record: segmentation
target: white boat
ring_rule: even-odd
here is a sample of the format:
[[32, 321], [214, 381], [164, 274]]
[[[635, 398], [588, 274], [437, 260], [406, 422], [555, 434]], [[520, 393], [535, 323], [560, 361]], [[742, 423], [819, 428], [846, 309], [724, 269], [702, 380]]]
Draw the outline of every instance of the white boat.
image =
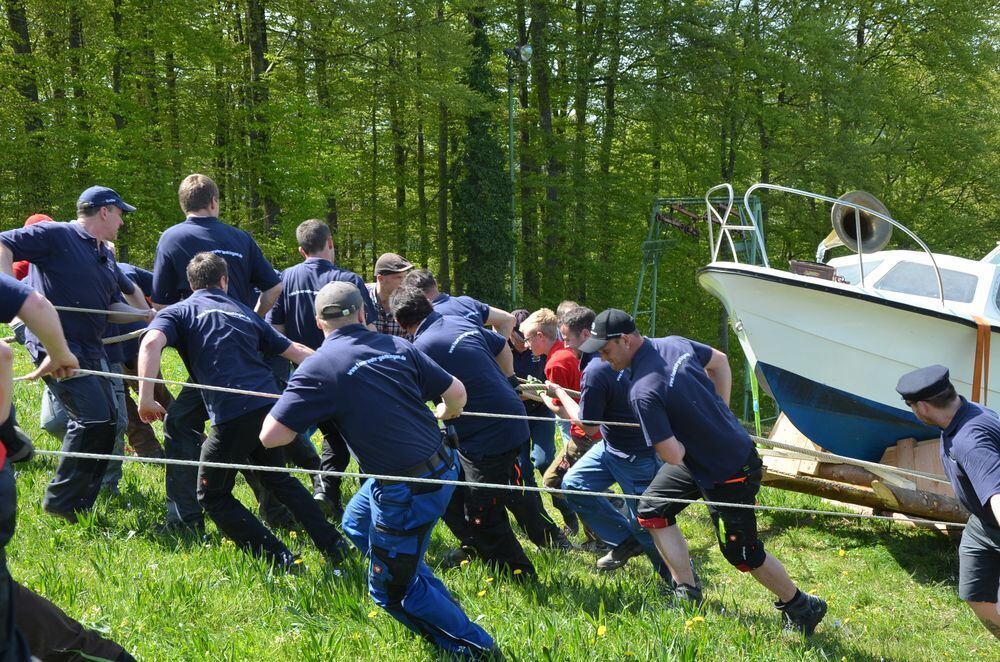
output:
[[[1000, 247], [979, 261], [932, 253], [918, 237], [892, 218], [874, 198], [851, 194], [837, 199], [770, 184], [757, 184], [746, 191], [744, 202], [748, 211], [750, 197], [758, 188], [784, 192], [833, 203], [834, 229], [839, 241], [821, 243], [817, 263], [795, 263], [792, 272], [771, 268], [756, 218], [733, 224], [708, 205], [722, 226], [716, 236], [709, 225], [713, 260], [698, 273], [699, 284], [722, 301], [744, 352], [764, 386], [798, 430], [821, 447], [846, 456], [878, 461], [888, 447], [905, 438], [935, 439], [940, 432], [919, 422], [893, 389], [899, 377], [910, 370], [937, 362], [949, 367], [957, 391], [972, 400], [1000, 403], [1000, 391], [987, 383], [990, 372], [1000, 378], [1000, 360], [989, 354], [989, 340], [1000, 334]], [[757, 243], [763, 265], [740, 263], [733, 235], [741, 233]], [[882, 250], [894, 226], [909, 235], [923, 250]], [[857, 254], [821, 262], [824, 251], [832, 245], [849, 245]], [[718, 260], [724, 245], [730, 249], [734, 261]], [[856, 235], [863, 238], [858, 252]]]

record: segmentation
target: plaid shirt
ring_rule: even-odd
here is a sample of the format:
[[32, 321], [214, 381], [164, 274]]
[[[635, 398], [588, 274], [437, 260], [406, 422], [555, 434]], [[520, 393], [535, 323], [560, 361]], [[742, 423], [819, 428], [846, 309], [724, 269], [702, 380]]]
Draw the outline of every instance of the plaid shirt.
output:
[[410, 339], [397, 322], [391, 312], [382, 306], [376, 293], [376, 289], [377, 283], [371, 283], [366, 285], [377, 315], [377, 319], [368, 321], [375, 324], [376, 330], [380, 333], [397, 336]]

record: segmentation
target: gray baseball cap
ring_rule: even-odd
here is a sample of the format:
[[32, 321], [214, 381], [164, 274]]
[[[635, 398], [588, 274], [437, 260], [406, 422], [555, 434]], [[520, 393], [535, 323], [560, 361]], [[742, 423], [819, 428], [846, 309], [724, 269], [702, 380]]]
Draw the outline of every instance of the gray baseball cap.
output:
[[325, 285], [318, 293], [315, 300], [315, 311], [317, 316], [326, 319], [335, 319], [345, 317], [359, 311], [363, 306], [363, 300], [357, 286], [352, 283], [338, 281], [334, 281]]

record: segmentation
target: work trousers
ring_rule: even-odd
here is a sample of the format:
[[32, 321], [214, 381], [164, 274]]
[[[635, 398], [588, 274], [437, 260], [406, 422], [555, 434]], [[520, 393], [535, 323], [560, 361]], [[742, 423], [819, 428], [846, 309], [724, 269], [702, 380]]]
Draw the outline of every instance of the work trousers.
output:
[[[348, 448], [339, 430], [333, 421], [319, 422], [318, 426], [323, 436], [321, 459], [321, 468], [325, 471], [335, 471], [342, 472], [346, 470], [351, 458]], [[317, 488], [317, 492], [322, 492], [328, 501], [337, 504], [341, 504], [341, 477], [323, 475]]]
[[[237, 470], [200, 466], [197, 473], [197, 497], [200, 504], [224, 534], [252, 554], [277, 561], [287, 559], [291, 553], [232, 493], [234, 487]], [[203, 462], [242, 464], [278, 467], [284, 467], [284, 456], [281, 448], [267, 449], [260, 443], [259, 436], [263, 422], [271, 407], [267, 406], [213, 426], [209, 436], [202, 446], [200, 458]], [[297, 479], [288, 473], [268, 471], [244, 472], [267, 489], [284, 505], [304, 527], [321, 552], [339, 558], [343, 540], [336, 528], [328, 522], [310, 493]]]
[[[616, 482], [621, 488], [623, 493], [629, 495], [642, 495], [655, 477], [662, 462], [653, 455], [644, 456], [630, 455], [625, 458], [608, 450], [604, 440], [598, 442], [579, 460], [568, 471], [563, 479], [562, 488], [568, 490], [595, 492], [603, 492]], [[640, 526], [636, 516], [638, 500], [632, 499], [625, 500], [629, 513], [628, 517], [613, 507], [607, 498], [571, 494], [565, 496], [572, 508], [599, 538], [615, 548], [630, 537], [636, 538], [657, 571], [664, 572], [665, 565], [656, 548], [648, 531]]]
[[[185, 385], [168, 409], [164, 424], [164, 438], [165, 454], [168, 459], [199, 460], [205, 425], [209, 418], [200, 391]], [[203, 523], [202, 509], [197, 500], [197, 481], [198, 469], [194, 467], [168, 464], [166, 468], [166, 484], [167, 522], [199, 525]]]
[[[138, 392], [137, 382], [132, 380], [125, 380], [126, 394], [125, 402], [127, 417], [126, 435], [128, 443], [139, 457], [164, 458], [164, 452], [151, 425], [142, 421], [139, 417], [137, 405], [131, 394]], [[168, 388], [163, 384], [154, 384], [154, 399], [169, 411], [174, 399]], [[133, 376], [137, 375], [135, 360], [123, 363], [123, 373]], [[163, 376], [157, 373], [157, 379]]]
[[[488, 633], [470, 620], [444, 585], [431, 571], [424, 559], [433, 528], [444, 512], [455, 490], [454, 486], [388, 482], [368, 479], [348, 503], [342, 522], [344, 531], [361, 553], [369, 558], [368, 586], [370, 594], [376, 603], [409, 629], [431, 641], [449, 653], [464, 657], [480, 656], [494, 648], [494, 642]], [[446, 480], [456, 480], [458, 472], [454, 458], [421, 475]]]
[[124, 657], [124, 649], [117, 643], [101, 636], [99, 632], [85, 627], [70, 617], [57, 606], [45, 598], [14, 582], [13, 586], [16, 603], [15, 615], [18, 628], [25, 638], [34, 658], [48, 662], [68, 662], [106, 660], [112, 661]]
[[542, 475], [550, 465], [555, 455], [555, 418], [547, 409], [543, 412], [534, 412], [533, 416], [549, 416], [549, 420], [534, 420], [528, 421], [530, 436], [530, 441], [522, 447], [519, 462], [525, 485], [536, 486], [537, 482], [534, 475], [535, 469]]
[[[116, 414], [115, 441], [113, 451], [114, 455], [123, 456], [125, 447], [125, 436], [128, 424], [126, 405], [126, 396], [124, 380], [120, 378], [108, 378], [111, 384], [116, 404]], [[122, 460], [109, 460], [101, 485], [108, 488], [117, 493], [119, 483], [122, 477]], [[112, 363], [109, 368], [109, 372], [120, 374], [123, 372], [123, 365], [119, 363]]]
[[[260, 481], [257, 475], [246, 478], [248, 483], [252, 489], [260, 504], [259, 512], [263, 520], [271, 526], [289, 526], [294, 518], [292, 514]], [[300, 434], [295, 437], [291, 443], [281, 449], [285, 460], [292, 465], [310, 470], [317, 470], [321, 468], [320, 458], [311, 440]], [[320, 476], [312, 475], [310, 477], [315, 491]]]
[[512, 484], [516, 481], [517, 461], [520, 451], [518, 447], [504, 453], [482, 457], [471, 457], [459, 452], [462, 475], [462, 480], [470, 484], [456, 490], [444, 514], [445, 523], [464, 547], [468, 547], [489, 564], [512, 573], [520, 569], [520, 574], [534, 576], [535, 568], [526, 555], [511, 527], [506, 508], [512, 493], [508, 490], [503, 490], [475, 487], [475, 483]]
[[[65, 452], [80, 452], [102, 454], [110, 454], [114, 448], [118, 419], [117, 402], [111, 381], [103, 377], [80, 376], [62, 380], [44, 377], [47, 386], [65, 410], [68, 418], [61, 449]], [[49, 484], [43, 502], [46, 509], [63, 514], [89, 510], [96, 501], [107, 466], [107, 460], [84, 459], [61, 457], [56, 468], [55, 475]], [[107, 370], [106, 362], [102, 361], [97, 365], [91, 364], [81, 366], [92, 369]]]
[[9, 461], [5, 460], [0, 468], [0, 662], [27, 662], [30, 658], [27, 643], [15, 622], [17, 603], [14, 583], [9, 573], [6, 562], [5, 548], [13, 536], [15, 528], [17, 505], [15, 480]]

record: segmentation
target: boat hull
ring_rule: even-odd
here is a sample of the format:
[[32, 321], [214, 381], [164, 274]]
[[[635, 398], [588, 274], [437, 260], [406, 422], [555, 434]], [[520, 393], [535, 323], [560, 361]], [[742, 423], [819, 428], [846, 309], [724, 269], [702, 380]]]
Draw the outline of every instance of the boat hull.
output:
[[[748, 265], [716, 263], [698, 272], [701, 285], [724, 303], [745, 354], [792, 423], [813, 442], [833, 452], [861, 459], [879, 460], [885, 449], [904, 438], [930, 439], [939, 435], [939, 430], [920, 424], [893, 389], [900, 375], [919, 367], [938, 362], [951, 368], [952, 380], [960, 394], [970, 398], [977, 331], [975, 322], [942, 310], [930, 310], [885, 299], [850, 286]], [[1000, 394], [991, 388], [988, 399], [999, 402]], [[993, 375], [1000, 369], [1000, 362], [992, 360]]]

